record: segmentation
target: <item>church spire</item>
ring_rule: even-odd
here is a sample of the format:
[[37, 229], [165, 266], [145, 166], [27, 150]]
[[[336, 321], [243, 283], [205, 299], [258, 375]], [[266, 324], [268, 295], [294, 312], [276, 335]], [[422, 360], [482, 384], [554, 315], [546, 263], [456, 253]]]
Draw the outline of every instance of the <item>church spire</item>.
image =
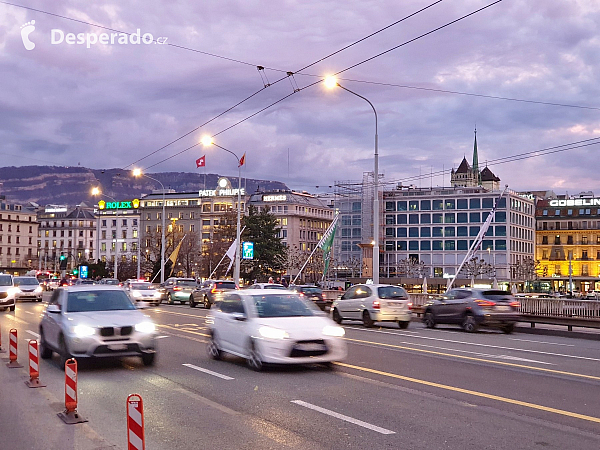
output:
[[477, 185], [481, 185], [481, 177], [478, 164], [478, 158], [477, 143], [476, 132], [477, 134], [476, 125], [475, 128], [475, 132], [474, 130], [475, 136], [474, 142], [473, 159], [472, 169], [474, 176], [475, 176], [477, 181]]

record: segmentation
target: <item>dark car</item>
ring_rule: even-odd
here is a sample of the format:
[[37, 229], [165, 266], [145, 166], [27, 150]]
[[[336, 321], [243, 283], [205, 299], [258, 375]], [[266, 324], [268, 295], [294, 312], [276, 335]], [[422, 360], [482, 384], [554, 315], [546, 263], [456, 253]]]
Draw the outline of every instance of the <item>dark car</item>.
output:
[[328, 312], [334, 300], [329, 300], [324, 298], [322, 290], [315, 286], [294, 285], [288, 288], [298, 293], [302, 296], [312, 301], [322, 310]]
[[203, 304], [205, 309], [209, 309], [215, 301], [218, 296], [223, 292], [237, 289], [235, 282], [231, 280], [207, 280], [202, 283], [202, 285], [192, 293], [192, 300], [190, 300], [190, 307], [194, 307], [198, 304]]
[[499, 328], [507, 334], [512, 332], [515, 324], [520, 318], [519, 308], [520, 304], [509, 292], [500, 290], [492, 290], [465, 288], [457, 288], [449, 291], [442, 298], [428, 301], [424, 306], [424, 316], [423, 321], [426, 327], [432, 328], [439, 324], [456, 324], [462, 326], [465, 331], [474, 332], [481, 326], [487, 326]]

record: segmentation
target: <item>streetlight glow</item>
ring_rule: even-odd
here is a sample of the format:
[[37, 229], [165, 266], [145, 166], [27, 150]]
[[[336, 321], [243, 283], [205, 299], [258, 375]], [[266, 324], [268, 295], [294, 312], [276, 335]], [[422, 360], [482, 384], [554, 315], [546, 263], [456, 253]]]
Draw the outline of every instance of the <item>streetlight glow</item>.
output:
[[94, 187], [91, 192], [92, 197], [93, 196], [96, 196], [100, 194], [100, 189], [96, 187]]
[[203, 145], [204, 146], [209, 146], [213, 144], [213, 138], [207, 135], [201, 138], [201, 142]]
[[138, 168], [134, 169], [133, 168], [132, 174], [134, 177], [138, 177], [142, 175], [142, 170]]
[[324, 83], [325, 85], [328, 89], [332, 89], [338, 86], [338, 84], [337, 79], [333, 76], [329, 76], [324, 79]]

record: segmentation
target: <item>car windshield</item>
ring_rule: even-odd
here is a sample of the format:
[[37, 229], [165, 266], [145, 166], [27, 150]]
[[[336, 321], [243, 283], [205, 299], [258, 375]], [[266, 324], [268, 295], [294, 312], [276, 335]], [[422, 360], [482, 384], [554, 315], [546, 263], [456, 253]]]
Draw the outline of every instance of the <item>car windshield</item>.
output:
[[179, 286], [189, 286], [193, 287], [197, 286], [197, 284], [195, 280], [179, 280], [175, 283]]
[[215, 288], [218, 289], [236, 289], [236, 286], [234, 282], [218, 282], [216, 283], [215, 284]]
[[265, 286], [264, 284], [264, 289], [281, 289], [286, 290], [286, 289], [283, 285], [271, 284], [266, 284]]
[[290, 295], [276, 294], [278, 295], [256, 295], [252, 296], [259, 318], [288, 317], [312, 316], [316, 313], [311, 307], [297, 296], [292, 294]]
[[0, 286], [10, 286], [12, 285], [12, 281], [10, 276], [6, 276], [0, 276]]
[[106, 279], [102, 281], [104, 282], [102, 283], [112, 285], [117, 285], [119, 284], [119, 280], [115, 279]]
[[118, 290], [97, 290], [93, 291], [86, 291], [68, 292], [66, 312], [112, 311], [119, 310], [132, 310], [137, 309], [125, 292]]
[[404, 289], [400, 287], [391, 286], [378, 287], [378, 294], [379, 298], [384, 299], [408, 299], [408, 295]]
[[140, 290], [154, 290], [155, 288], [156, 287], [149, 283], [132, 283], [131, 285], [131, 289]]
[[321, 289], [314, 287], [316, 288], [301, 288], [301, 292], [302, 292], [305, 294], [320, 294], [322, 293]]
[[39, 285], [38, 279], [34, 278], [25, 278], [15, 277], [14, 279], [14, 283], [16, 286], [23, 285]]

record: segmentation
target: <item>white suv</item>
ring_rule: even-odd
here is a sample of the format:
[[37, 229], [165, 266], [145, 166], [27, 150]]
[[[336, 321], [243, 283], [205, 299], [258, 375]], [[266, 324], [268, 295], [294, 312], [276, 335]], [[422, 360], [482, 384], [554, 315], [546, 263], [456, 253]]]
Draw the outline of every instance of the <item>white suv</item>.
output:
[[339, 324], [344, 320], [361, 320], [366, 327], [372, 327], [375, 322], [382, 322], [389, 321], [398, 322], [400, 328], [405, 329], [409, 326], [412, 312], [408, 294], [403, 287], [380, 284], [359, 284], [351, 287], [343, 294], [341, 298], [334, 301], [331, 307], [333, 320]]
[[11, 311], [15, 311], [15, 302], [16, 294], [18, 290], [14, 285], [14, 279], [12, 275], [8, 274], [0, 274], [0, 309], [8, 309]]

